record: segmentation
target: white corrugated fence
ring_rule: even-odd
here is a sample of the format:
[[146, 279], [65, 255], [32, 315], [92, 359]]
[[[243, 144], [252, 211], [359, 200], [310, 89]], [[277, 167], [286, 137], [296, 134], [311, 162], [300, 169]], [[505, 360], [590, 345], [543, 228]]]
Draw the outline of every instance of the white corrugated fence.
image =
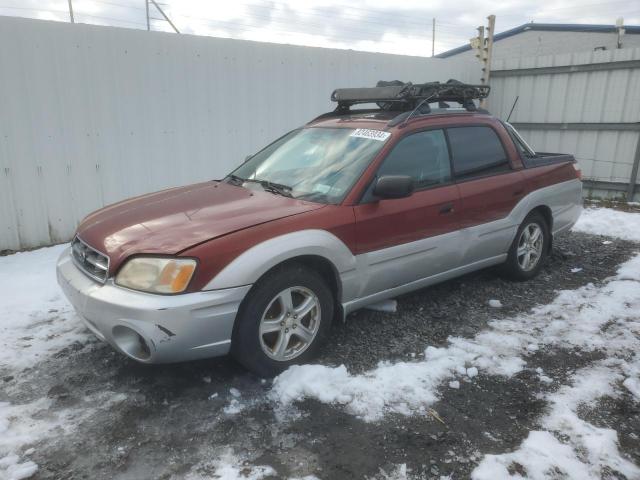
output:
[[584, 175], [587, 195], [593, 194], [627, 198], [639, 195], [636, 187], [638, 163], [640, 159], [640, 48], [599, 51], [498, 60], [493, 62], [491, 82], [492, 89], [488, 104], [491, 112], [503, 119], [507, 118], [516, 98], [519, 97], [510, 120], [535, 150], [546, 152], [573, 153], [578, 160]]
[[132, 196], [165, 188], [220, 177], [258, 148], [317, 115], [333, 108], [328, 97], [336, 87], [373, 86], [379, 79], [420, 82], [456, 78], [468, 82], [478, 77], [479, 66], [461, 61], [293, 46], [4, 17], [0, 19], [0, 250], [25, 248], [69, 240], [79, 220], [101, 206]]

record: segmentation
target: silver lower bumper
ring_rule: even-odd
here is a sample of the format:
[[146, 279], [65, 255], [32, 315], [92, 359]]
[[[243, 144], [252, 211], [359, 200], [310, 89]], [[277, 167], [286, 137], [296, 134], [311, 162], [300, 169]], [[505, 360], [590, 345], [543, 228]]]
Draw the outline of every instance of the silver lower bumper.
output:
[[233, 325], [240, 303], [248, 292], [251, 285], [234, 288], [168, 296], [157, 295], [134, 291], [116, 286], [111, 279], [104, 286], [87, 277], [74, 263], [67, 248], [60, 257], [57, 266], [58, 282], [67, 297], [87, 326], [94, 334], [127, 356], [144, 363], [168, 363], [222, 355], [227, 354], [230, 347]]

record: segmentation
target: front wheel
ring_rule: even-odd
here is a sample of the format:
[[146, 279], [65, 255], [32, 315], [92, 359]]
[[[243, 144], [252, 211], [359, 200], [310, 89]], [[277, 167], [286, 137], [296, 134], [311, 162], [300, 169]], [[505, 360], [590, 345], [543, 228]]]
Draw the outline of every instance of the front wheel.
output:
[[258, 375], [269, 377], [275, 375], [292, 365], [307, 362], [316, 355], [328, 332], [334, 313], [334, 304], [332, 292], [319, 274], [301, 265], [291, 265], [273, 271], [257, 282], [244, 301], [239, 311], [232, 339], [232, 353], [236, 360]]
[[528, 215], [519, 227], [515, 238], [508, 253], [508, 257], [504, 267], [505, 273], [512, 279], [521, 281], [528, 280], [538, 275], [548, 254], [550, 238], [549, 227], [546, 220], [541, 214], [535, 212]]

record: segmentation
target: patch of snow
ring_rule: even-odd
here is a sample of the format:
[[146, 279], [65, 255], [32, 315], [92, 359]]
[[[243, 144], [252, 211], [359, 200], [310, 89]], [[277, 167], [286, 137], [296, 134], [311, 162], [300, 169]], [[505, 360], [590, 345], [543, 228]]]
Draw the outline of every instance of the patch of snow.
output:
[[[617, 434], [613, 429], [599, 428], [579, 418], [577, 410], [580, 405], [588, 404], [605, 395], [614, 395], [615, 383], [620, 380], [620, 374], [612, 374], [611, 360], [604, 360], [594, 367], [587, 367], [577, 372], [572, 379], [573, 385], [560, 388], [557, 392], [548, 395], [546, 399], [550, 404], [549, 411], [540, 422], [544, 430], [530, 432], [527, 438], [514, 452], [498, 455], [486, 455], [472, 473], [472, 480], [494, 480], [522, 478], [519, 474], [509, 474], [509, 467], [517, 463], [525, 473], [525, 478], [533, 480], [553, 478], [602, 479], [611, 470], [619, 472], [627, 478], [640, 478], [640, 468], [623, 457], [619, 451]], [[554, 432], [558, 433], [561, 439], [555, 436]]]
[[577, 273], [583, 270], [584, 269], [580, 268], [576, 267], [577, 268], [571, 268], [570, 272], [573, 273]]
[[460, 382], [456, 380], [454, 381], [450, 381], [449, 383], [449, 387], [453, 389], [459, 389], [460, 387]]
[[394, 467], [394, 469], [388, 472], [381, 468], [378, 474], [373, 477], [369, 477], [369, 480], [410, 480], [408, 474], [410, 470], [408, 469], [406, 464], [399, 464]]
[[232, 387], [229, 391], [232, 396], [236, 398], [238, 398], [241, 396], [241, 392], [237, 389]]
[[84, 343], [90, 338], [86, 329], [79, 319], [59, 288], [56, 279], [56, 263], [60, 253], [69, 245], [60, 245], [27, 252], [21, 252], [6, 256], [0, 257], [0, 326], [0, 370], [18, 371], [31, 366], [76, 341]]
[[38, 465], [31, 461], [21, 462], [18, 455], [8, 455], [0, 459], [0, 476], [9, 480], [20, 480], [28, 478], [34, 475], [38, 469]]
[[245, 407], [245, 405], [243, 404], [235, 398], [233, 398], [229, 403], [228, 405], [223, 408], [223, 412], [228, 415], [235, 415], [243, 411]]
[[629, 378], [624, 379], [623, 384], [627, 389], [630, 393], [634, 395], [639, 402], [640, 400], [640, 379], [636, 378], [629, 377]]
[[365, 306], [366, 309], [376, 311], [382, 312], [393, 313], [397, 312], [397, 301], [394, 299], [390, 299], [379, 302]]
[[549, 377], [545, 375], [539, 375], [539, 379], [541, 382], [549, 384], [553, 382], [553, 380]]
[[173, 478], [185, 480], [261, 480], [267, 477], [278, 477], [276, 470], [270, 466], [254, 466], [242, 461], [229, 450], [221, 456], [218, 460], [211, 462], [199, 464], [192, 468], [188, 475]]
[[473, 378], [477, 376], [478, 374], [478, 369], [475, 367], [474, 367], [467, 368], [467, 372], [466, 370], [467, 375], [469, 378]]
[[494, 299], [490, 299], [488, 302], [489, 306], [493, 308], [500, 308], [503, 306], [500, 300]]
[[32, 472], [29, 476], [37, 470], [37, 465], [30, 461], [21, 461], [20, 456], [31, 455], [35, 450], [31, 448], [24, 448], [41, 440], [66, 435], [72, 434], [80, 423], [96, 414], [101, 410], [108, 409], [124, 400], [126, 395], [106, 391], [85, 397], [79, 404], [69, 408], [60, 410], [51, 410], [54, 399], [42, 398], [23, 404], [13, 404], [6, 402], [0, 402], [0, 460], [0, 479], [28, 478], [27, 473]]
[[625, 212], [607, 208], [586, 208], [577, 222], [571, 230], [591, 234], [615, 237], [627, 240], [640, 242], [640, 213], [629, 212]]
[[607, 241], [603, 241], [602, 244], [605, 245], [609, 245], [613, 243], [612, 241], [606, 240]]

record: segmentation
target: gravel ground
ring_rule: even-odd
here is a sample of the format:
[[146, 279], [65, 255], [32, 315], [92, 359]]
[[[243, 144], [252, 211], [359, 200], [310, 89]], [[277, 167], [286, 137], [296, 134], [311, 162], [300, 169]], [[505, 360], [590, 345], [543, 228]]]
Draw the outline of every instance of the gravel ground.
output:
[[[216, 460], [227, 451], [251, 465], [269, 465], [278, 472], [278, 478], [297, 477], [313, 474], [323, 479], [382, 478], [407, 478], [397, 467], [405, 463], [414, 478], [433, 478], [453, 474], [453, 478], [466, 478], [484, 454], [505, 452], [518, 446], [535, 426], [546, 405], [539, 394], [556, 389], [572, 372], [601, 358], [599, 354], [568, 350], [539, 351], [527, 359], [532, 367], [541, 366], [554, 380], [545, 385], [528, 369], [510, 378], [480, 375], [471, 382], [462, 382], [459, 389], [443, 388], [439, 401], [432, 406], [443, 422], [434, 415], [415, 416], [387, 415], [380, 421], [367, 423], [337, 407], [307, 399], [284, 413], [267, 396], [271, 383], [252, 376], [227, 358], [172, 365], [145, 366], [130, 361], [96, 340], [86, 344], [76, 343], [33, 368], [4, 378], [0, 399], [21, 404], [46, 396], [54, 402], [46, 415], [63, 417], [77, 428], [67, 435], [61, 427], [35, 445], [31, 458], [40, 466], [35, 479], [162, 479], [206, 476], [214, 470]], [[510, 317], [551, 301], [559, 289], [574, 289], [593, 281], [596, 285], [615, 272], [618, 265], [630, 258], [639, 245], [617, 240], [603, 249], [601, 237], [575, 233], [557, 239], [553, 254], [538, 278], [521, 284], [503, 280], [492, 270], [482, 271], [398, 298], [398, 312], [386, 313], [363, 310], [349, 316], [346, 323], [335, 325], [319, 364], [346, 365], [350, 372], [364, 372], [383, 360], [406, 360], [420, 356], [426, 345], [444, 345], [449, 336], [471, 337], [486, 327], [490, 319]], [[621, 451], [640, 464], [640, 405], [624, 396], [616, 399], [605, 398], [582, 413], [595, 424], [618, 430]], [[498, 309], [488, 306], [488, 299], [499, 299], [504, 307]], [[612, 471], [610, 478], [624, 478]]]

